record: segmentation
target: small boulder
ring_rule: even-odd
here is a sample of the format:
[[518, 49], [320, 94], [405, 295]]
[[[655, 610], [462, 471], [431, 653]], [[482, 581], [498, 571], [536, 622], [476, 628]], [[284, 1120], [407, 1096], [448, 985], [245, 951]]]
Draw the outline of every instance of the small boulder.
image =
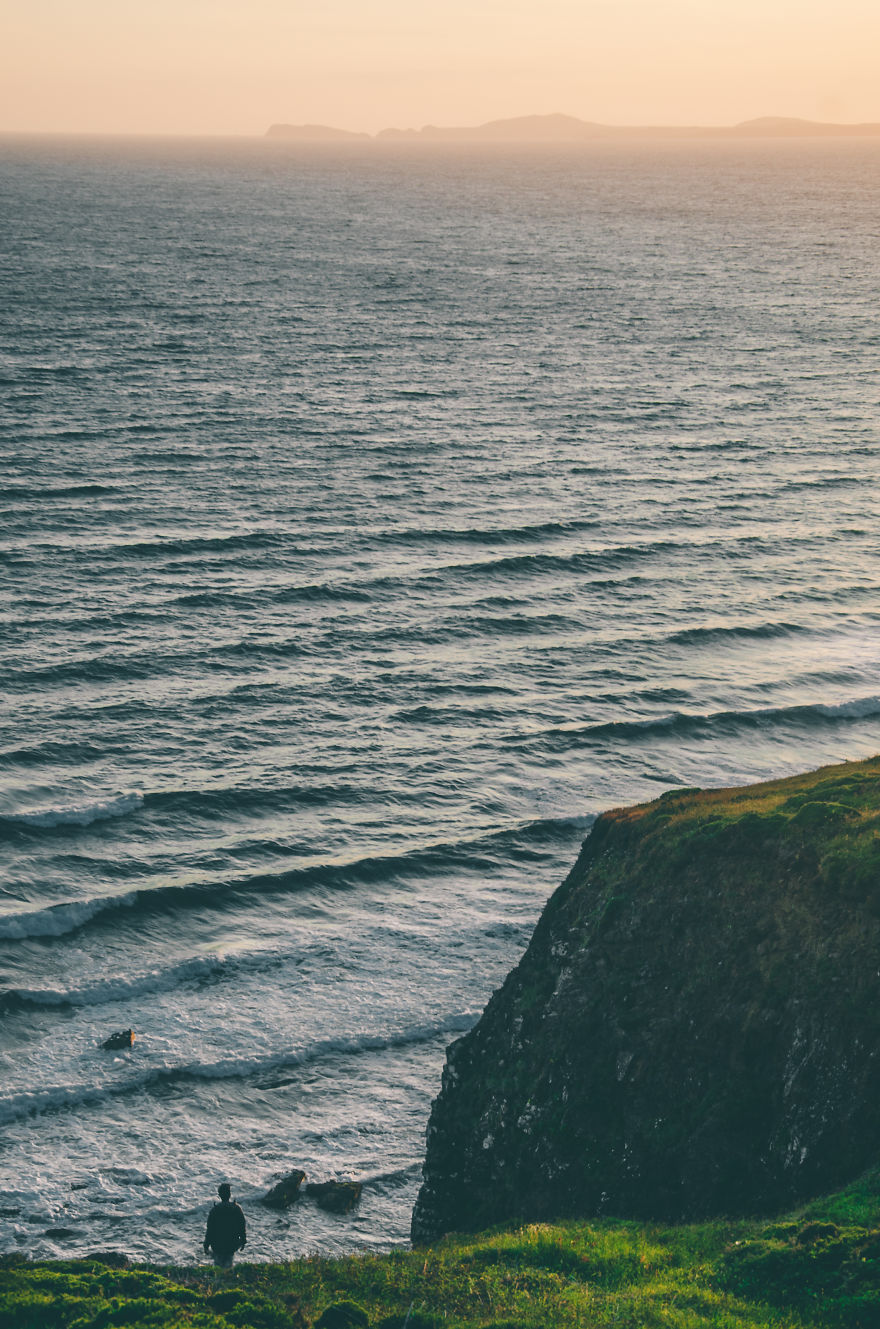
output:
[[130, 1048], [133, 1044], [135, 1040], [135, 1035], [132, 1029], [128, 1029], [116, 1033], [112, 1035], [101, 1045], [104, 1050], [118, 1050]]
[[309, 1183], [305, 1188], [306, 1194], [315, 1200], [319, 1207], [333, 1213], [347, 1213], [355, 1206], [361, 1197], [362, 1187], [361, 1183], [348, 1181], [329, 1181], [322, 1183]]
[[265, 1206], [279, 1210], [285, 1209], [295, 1202], [298, 1197], [299, 1191], [306, 1174], [301, 1170], [296, 1169], [292, 1171], [283, 1178], [262, 1198], [262, 1202]]
[[44, 1235], [49, 1238], [55, 1240], [64, 1240], [78, 1235], [74, 1229], [67, 1227], [57, 1227], [44, 1230]]

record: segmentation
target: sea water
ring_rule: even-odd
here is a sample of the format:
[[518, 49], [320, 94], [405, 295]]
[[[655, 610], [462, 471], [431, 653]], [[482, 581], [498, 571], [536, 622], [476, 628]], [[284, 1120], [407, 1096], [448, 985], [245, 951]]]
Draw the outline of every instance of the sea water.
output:
[[[569, 869], [596, 813], [680, 786], [716, 786], [777, 776], [880, 751], [878, 480], [880, 142], [644, 143], [538, 150], [363, 145], [320, 150], [275, 143], [0, 141], [2, 311], [2, 727], [0, 731], [0, 1249], [59, 1256], [112, 1247], [148, 1260], [195, 1260], [216, 1182], [228, 1179], [249, 1215], [252, 1259], [404, 1244], [445, 1046], [469, 1027], [523, 950], [544, 902]], [[294, 1166], [316, 1181], [349, 1176], [365, 1184], [358, 1210], [340, 1218], [305, 1200], [283, 1215], [260, 1208], [259, 1196]], [[103, 1052], [100, 1042], [128, 1026], [137, 1034], [131, 1051]]]

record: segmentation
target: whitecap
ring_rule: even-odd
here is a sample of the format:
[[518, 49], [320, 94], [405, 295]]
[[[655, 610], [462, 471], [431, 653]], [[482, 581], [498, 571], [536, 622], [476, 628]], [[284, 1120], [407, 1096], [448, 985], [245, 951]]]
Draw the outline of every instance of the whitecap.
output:
[[142, 806], [144, 799], [139, 791], [119, 792], [112, 797], [57, 806], [39, 808], [4, 814], [0, 819], [0, 823], [4, 822], [42, 828], [50, 828], [62, 825], [86, 826], [96, 821], [123, 816]]
[[0, 917], [0, 939], [21, 939], [64, 935], [77, 929], [104, 910], [132, 907], [138, 898], [137, 892], [130, 892], [123, 895], [100, 897], [62, 903], [44, 908], [19, 912]]

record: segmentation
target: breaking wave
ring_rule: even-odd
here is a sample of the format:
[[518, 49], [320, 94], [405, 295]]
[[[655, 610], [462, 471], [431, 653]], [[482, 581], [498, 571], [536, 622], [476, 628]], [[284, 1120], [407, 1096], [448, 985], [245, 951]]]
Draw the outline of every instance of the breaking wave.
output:
[[59, 826], [87, 826], [97, 821], [125, 816], [143, 805], [144, 797], [140, 792], [131, 791], [126, 793], [120, 793], [105, 799], [81, 802], [0, 815], [0, 828], [19, 826], [50, 829]]

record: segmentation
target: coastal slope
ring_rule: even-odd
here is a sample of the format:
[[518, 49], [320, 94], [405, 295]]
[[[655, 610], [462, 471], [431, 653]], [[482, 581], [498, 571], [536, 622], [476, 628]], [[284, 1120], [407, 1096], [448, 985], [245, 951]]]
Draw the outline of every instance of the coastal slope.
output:
[[774, 1212], [846, 1183], [880, 1157], [880, 757], [761, 785], [714, 791], [672, 791], [652, 803], [605, 813], [597, 820], [573, 870], [548, 903], [527, 951], [472, 1031], [449, 1048], [442, 1086], [429, 1122], [424, 1181], [413, 1216], [413, 1240], [425, 1243], [448, 1231], [476, 1231], [492, 1224], [602, 1215], [673, 1221]]

